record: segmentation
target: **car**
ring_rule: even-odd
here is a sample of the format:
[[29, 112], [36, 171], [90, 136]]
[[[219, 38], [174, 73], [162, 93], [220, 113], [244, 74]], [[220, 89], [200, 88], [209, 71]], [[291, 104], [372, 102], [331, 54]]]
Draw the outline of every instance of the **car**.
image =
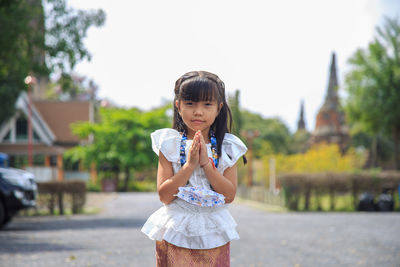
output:
[[36, 206], [37, 190], [37, 185], [33, 174], [25, 170], [8, 167], [0, 167], [0, 228], [7, 224], [19, 210], [34, 207]]

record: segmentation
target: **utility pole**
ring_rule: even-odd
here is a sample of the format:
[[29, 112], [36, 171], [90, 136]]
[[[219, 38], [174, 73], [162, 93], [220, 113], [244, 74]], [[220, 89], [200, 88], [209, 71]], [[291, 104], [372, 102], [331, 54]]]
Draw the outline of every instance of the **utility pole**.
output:
[[274, 158], [270, 158], [269, 162], [270, 176], [269, 184], [270, 190], [269, 188], [270, 192], [271, 192], [275, 194], [276, 190], [276, 179], [275, 164], [275, 160]]
[[28, 117], [28, 166], [32, 167], [33, 165], [33, 139], [32, 118], [32, 85], [36, 84], [36, 79], [33, 75], [29, 75], [25, 78], [24, 82], [28, 85], [28, 110], [29, 108]]

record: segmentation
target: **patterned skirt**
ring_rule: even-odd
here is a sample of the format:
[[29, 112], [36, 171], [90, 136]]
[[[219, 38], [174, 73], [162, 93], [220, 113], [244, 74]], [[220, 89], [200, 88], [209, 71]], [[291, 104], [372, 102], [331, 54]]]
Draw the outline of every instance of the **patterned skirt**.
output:
[[156, 241], [156, 255], [157, 267], [179, 267], [183, 266], [204, 267], [230, 267], [230, 242], [224, 245], [216, 248], [210, 249], [190, 249], [179, 247], [162, 240], [163, 241]]

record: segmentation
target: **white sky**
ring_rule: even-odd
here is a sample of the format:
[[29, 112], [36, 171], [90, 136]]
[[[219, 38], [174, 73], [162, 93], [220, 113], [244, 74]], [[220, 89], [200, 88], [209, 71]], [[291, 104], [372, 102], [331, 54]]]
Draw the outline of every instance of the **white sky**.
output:
[[[205, 0], [201, 1], [183, 0], [112, 1], [108, 0], [69, 0], [69, 6], [82, 9], [101, 8], [108, 14], [104, 27], [90, 29], [85, 45], [92, 54], [92, 61], [79, 63], [75, 72], [92, 78], [99, 86], [99, 96], [111, 99], [117, 104], [125, 107], [134, 106], [147, 110], [173, 98], [174, 82], [184, 73], [194, 70], [205, 70], [215, 73], [225, 82], [228, 95], [240, 88], [242, 108], [261, 114], [265, 117], [280, 117], [292, 131], [296, 130], [301, 98], [305, 103], [306, 128], [314, 130], [315, 117], [325, 97], [331, 53], [336, 52], [339, 85], [343, 87], [344, 73], [348, 71], [347, 59], [359, 48], [365, 48], [373, 38], [376, 24], [381, 23], [383, 14], [400, 16], [400, 0], [304, 0], [300, 1], [292, 0], [269, 1]], [[339, 93], [344, 96], [342, 87]]]

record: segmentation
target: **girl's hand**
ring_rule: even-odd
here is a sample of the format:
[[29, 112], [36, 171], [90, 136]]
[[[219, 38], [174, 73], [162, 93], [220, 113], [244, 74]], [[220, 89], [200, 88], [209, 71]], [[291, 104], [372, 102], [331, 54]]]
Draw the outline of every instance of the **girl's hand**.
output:
[[207, 146], [206, 146], [204, 137], [201, 132], [202, 131], [200, 131], [196, 133], [196, 136], [198, 136], [200, 140], [200, 146], [199, 161], [199, 165], [201, 166], [205, 166], [209, 161], [208, 153], [207, 150]]
[[187, 156], [187, 164], [192, 165], [196, 167], [199, 163], [200, 142], [200, 138], [199, 137], [195, 135], [195, 136], [193, 139], [192, 145], [190, 146], [188, 155]]

